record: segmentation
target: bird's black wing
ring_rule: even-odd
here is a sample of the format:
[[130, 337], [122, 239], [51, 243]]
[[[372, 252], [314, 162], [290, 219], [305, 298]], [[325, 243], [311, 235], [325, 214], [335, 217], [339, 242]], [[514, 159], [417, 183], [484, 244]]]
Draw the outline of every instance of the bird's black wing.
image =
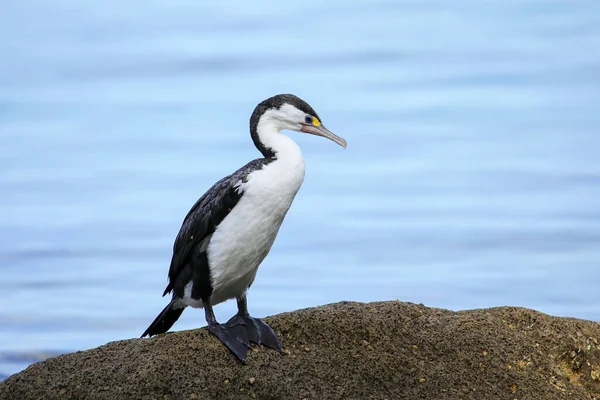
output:
[[245, 182], [250, 173], [261, 168], [269, 161], [263, 159], [255, 159], [232, 174], [225, 177], [216, 183], [195, 203], [186, 216], [174, 243], [172, 258], [169, 271], [169, 282], [162, 296], [172, 291], [179, 275], [186, 264], [190, 261], [194, 249], [200, 248], [200, 252], [205, 252], [211, 236], [215, 231], [217, 227], [239, 201], [244, 193], [238, 186], [239, 181]]

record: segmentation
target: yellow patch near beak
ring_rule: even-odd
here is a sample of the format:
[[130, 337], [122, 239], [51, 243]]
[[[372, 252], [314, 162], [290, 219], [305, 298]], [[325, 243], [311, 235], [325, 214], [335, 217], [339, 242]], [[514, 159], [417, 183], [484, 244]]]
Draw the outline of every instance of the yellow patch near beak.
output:
[[321, 125], [321, 122], [315, 117], [314, 116], [312, 122], [314, 126], [318, 126], [317, 127]]

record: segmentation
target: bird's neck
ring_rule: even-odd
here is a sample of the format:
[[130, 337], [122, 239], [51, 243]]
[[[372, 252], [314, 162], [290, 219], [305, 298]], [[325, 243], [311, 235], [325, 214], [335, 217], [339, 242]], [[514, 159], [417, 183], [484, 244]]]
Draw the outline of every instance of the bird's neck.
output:
[[252, 136], [255, 144], [259, 151], [263, 154], [265, 158], [286, 161], [295, 162], [299, 159], [302, 159], [302, 154], [298, 145], [289, 137], [280, 133], [278, 128], [273, 124], [260, 122], [256, 128], [256, 132], [252, 132]]

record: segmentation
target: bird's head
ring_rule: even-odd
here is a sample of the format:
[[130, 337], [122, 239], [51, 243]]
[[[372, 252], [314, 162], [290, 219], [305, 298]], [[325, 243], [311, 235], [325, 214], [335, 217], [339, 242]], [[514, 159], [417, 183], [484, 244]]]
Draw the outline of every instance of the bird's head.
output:
[[346, 149], [346, 141], [333, 133], [326, 128], [317, 114], [311, 106], [303, 100], [292, 94], [279, 94], [263, 101], [257, 105], [250, 119], [250, 128], [252, 133], [257, 132], [260, 125], [272, 127], [278, 131], [286, 129], [302, 132], [324, 137], [333, 141]]

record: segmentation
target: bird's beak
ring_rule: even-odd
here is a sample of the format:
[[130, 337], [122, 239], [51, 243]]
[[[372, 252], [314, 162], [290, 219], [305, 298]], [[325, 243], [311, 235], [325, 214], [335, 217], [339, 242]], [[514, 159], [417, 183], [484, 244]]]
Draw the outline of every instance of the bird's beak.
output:
[[314, 126], [315, 125], [302, 124], [301, 131], [307, 133], [315, 135], [324, 137], [333, 141], [341, 146], [345, 149], [347, 145], [346, 140], [336, 135], [332, 132], [327, 129], [324, 125]]

